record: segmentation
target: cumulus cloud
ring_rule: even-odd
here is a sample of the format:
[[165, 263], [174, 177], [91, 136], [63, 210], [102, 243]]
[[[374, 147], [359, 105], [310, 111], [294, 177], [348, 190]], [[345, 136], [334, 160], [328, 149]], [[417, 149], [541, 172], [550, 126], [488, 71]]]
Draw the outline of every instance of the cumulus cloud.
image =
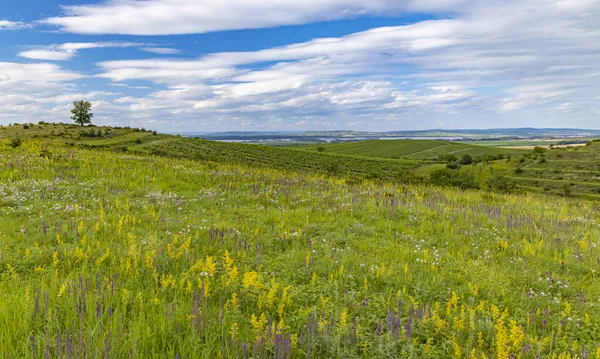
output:
[[[463, 113], [502, 114], [528, 109], [568, 112], [578, 108], [599, 108], [594, 100], [600, 90], [600, 0], [586, 0], [575, 2], [534, 0], [529, 2], [475, 3], [470, 10], [451, 19], [429, 20], [408, 25], [377, 28], [338, 38], [326, 38], [259, 51], [217, 53], [190, 60], [171, 59], [123, 60], [100, 63], [101, 73], [97, 75], [114, 81], [145, 80], [168, 86], [157, 96], [126, 100], [135, 108], [196, 113], [202, 113], [212, 117], [249, 118], [263, 118], [270, 117], [298, 119], [297, 123], [309, 123], [301, 117], [358, 118], [369, 115], [376, 118], [397, 120], [399, 115], [408, 120], [415, 117]], [[203, 90], [199, 96], [184, 99], [178, 97], [201, 83]], [[165, 92], [174, 92], [174, 97], [166, 101]]]
[[85, 34], [163, 35], [202, 33], [227, 30], [262, 28], [348, 18], [371, 14], [386, 14], [403, 11], [452, 11], [465, 5], [469, 4], [470, 0], [439, 0], [431, 1], [409, 0], [405, 1], [389, 0], [305, 0], [301, 1], [289, 0], [230, 0], [208, 1], [172, 0], [119, 0], [86, 5], [64, 6], [64, 15], [45, 19], [43, 23], [56, 26], [61, 30], [67, 32]]
[[[450, 126], [565, 126], [598, 127], [600, 78], [600, 0], [532, 0], [528, 1], [460, 0], [417, 1], [357, 0], [286, 1], [228, 0], [198, 4], [181, 0], [121, 0], [66, 8], [64, 16], [46, 20], [64, 31], [89, 33], [150, 34], [196, 33], [222, 30], [276, 26], [373, 14], [409, 11], [444, 12], [444, 17], [400, 26], [381, 27], [336, 38], [325, 38], [256, 51], [212, 53], [195, 59], [161, 58], [99, 62], [96, 77], [110, 80], [119, 87], [138, 90], [125, 94], [88, 92], [99, 104], [108, 122], [111, 115], [134, 126], [141, 123], [167, 129], [249, 129], [350, 128], [375, 129], [433, 127], [441, 123]], [[44, 48], [31, 48], [25, 57], [48, 60], [70, 59], [78, 50], [91, 47], [62, 44]], [[68, 80], [27, 83], [26, 88], [56, 86], [72, 94], [82, 94]], [[150, 44], [135, 44], [141, 50], [160, 55], [176, 55], [178, 50]], [[65, 71], [54, 67], [52, 73]], [[0, 85], [3, 72], [0, 66]]]
[[21, 29], [26, 27], [26, 24], [22, 22], [14, 22], [6, 20], [0, 20], [0, 31], [3, 30], [16, 30]]
[[21, 57], [38, 60], [57, 61], [62, 61], [69, 60], [76, 55], [79, 50], [102, 48], [124, 48], [145, 46], [145, 44], [129, 42], [88, 42], [84, 43], [68, 43], [34, 47], [29, 50], [23, 51], [18, 54]]
[[68, 122], [70, 117], [69, 113], [73, 101], [83, 99], [93, 100], [95, 105], [110, 104], [112, 98], [123, 96], [118, 93], [96, 91], [82, 92], [75, 86], [74, 81], [84, 79], [85, 75], [64, 69], [54, 64], [45, 63], [25, 64], [9, 62], [0, 62], [0, 101], [2, 105], [0, 111], [0, 123], [44, 121], [53, 122]]

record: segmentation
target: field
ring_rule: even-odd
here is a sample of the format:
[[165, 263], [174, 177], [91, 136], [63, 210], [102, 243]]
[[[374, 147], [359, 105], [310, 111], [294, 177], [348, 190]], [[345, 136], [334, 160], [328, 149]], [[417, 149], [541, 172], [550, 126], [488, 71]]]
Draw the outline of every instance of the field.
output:
[[491, 140], [469, 141], [460, 141], [460, 143], [483, 146], [504, 147], [509, 148], [532, 147], [532, 148], [536, 146], [547, 147], [553, 146], [554, 147], [561, 147], [583, 145], [588, 142], [593, 140], [593, 138], [589, 138], [585, 139], [574, 139], [552, 140]]
[[527, 153], [523, 150], [498, 148], [472, 145], [454, 142], [431, 140], [371, 140], [367, 141], [363, 141], [325, 145], [300, 147], [298, 148], [308, 151], [318, 151], [319, 147], [327, 153], [336, 153], [350, 155], [357, 155], [371, 157], [376, 157], [402, 159], [430, 160], [445, 155], [453, 155], [459, 158], [464, 155], [468, 154], [474, 157], [489, 155], [517, 155]]
[[586, 193], [589, 197], [598, 199], [600, 192], [600, 142], [595, 141], [584, 147], [564, 148], [556, 148], [521, 160], [513, 164], [514, 168], [508, 175], [520, 185], [539, 188], [548, 193], [568, 195]]
[[508, 195], [366, 180], [349, 183], [342, 177], [253, 166], [148, 154], [50, 144], [32, 138], [14, 149], [6, 140], [0, 146], [0, 239], [0, 302], [11, 304], [0, 306], [0, 357], [22, 358], [502, 358], [600, 358], [600, 263], [598, 208], [597, 203], [536, 195]]

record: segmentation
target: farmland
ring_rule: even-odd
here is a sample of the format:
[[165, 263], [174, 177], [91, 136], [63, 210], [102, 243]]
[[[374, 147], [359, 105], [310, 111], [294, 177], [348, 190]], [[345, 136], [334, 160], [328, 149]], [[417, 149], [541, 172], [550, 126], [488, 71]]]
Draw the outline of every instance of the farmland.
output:
[[448, 155], [454, 155], [459, 158], [464, 155], [468, 154], [474, 157], [488, 155], [514, 155], [523, 154], [527, 152], [523, 150], [508, 149], [471, 145], [454, 142], [431, 140], [371, 140], [327, 145], [298, 147], [307, 151], [316, 151], [320, 148], [327, 153], [336, 153], [350, 155], [357, 155], [371, 157], [376, 157], [402, 159], [413, 159], [420, 160], [435, 159], [439, 156]]
[[[181, 144], [161, 149], [172, 151], [168, 156], [151, 154], [162, 142], [145, 133], [146, 141], [134, 142], [128, 152], [115, 151], [112, 146], [92, 148], [28, 139], [14, 149], [6, 139], [0, 146], [0, 239], [0, 302], [12, 304], [0, 306], [0, 357], [52, 358], [302, 358], [343, 357], [446, 358], [551, 358], [598, 357], [600, 353], [600, 286], [598, 282], [600, 232], [597, 203], [535, 195], [511, 195], [368, 180], [347, 182], [345, 177], [232, 162], [199, 150], [210, 141], [180, 139]], [[584, 152], [564, 152], [562, 159], [575, 155], [581, 161], [594, 159], [593, 145]], [[204, 153], [211, 161], [186, 154], [190, 143], [198, 143], [188, 153]], [[555, 158], [546, 153], [547, 163]]]
[[524, 158], [513, 164], [513, 172], [507, 174], [521, 185], [540, 188], [545, 192], [559, 194], [588, 193], [589, 197], [597, 199], [600, 192], [600, 142], [595, 141], [584, 147], [564, 148], [557, 148], [545, 151], [534, 156]]

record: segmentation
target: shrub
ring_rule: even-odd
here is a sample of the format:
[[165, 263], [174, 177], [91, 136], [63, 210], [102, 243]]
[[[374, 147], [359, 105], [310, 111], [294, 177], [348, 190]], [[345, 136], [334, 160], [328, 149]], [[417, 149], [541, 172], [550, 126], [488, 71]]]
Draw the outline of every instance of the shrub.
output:
[[471, 174], [466, 172], [446, 169], [439, 169], [430, 173], [428, 179], [430, 183], [435, 185], [442, 186], [447, 186], [456, 187], [464, 189], [473, 189], [477, 187], [474, 176]]
[[459, 162], [457, 161], [455, 162], [447, 163], [446, 168], [456, 170], [460, 169], [461, 166]]
[[517, 188], [517, 183], [509, 179], [502, 175], [499, 174], [489, 179], [488, 178], [487, 186], [489, 190], [494, 191], [505, 193], [511, 193], [515, 192]]
[[10, 145], [12, 148], [16, 148], [21, 146], [22, 142], [23, 141], [19, 138], [17, 137], [13, 139], [12, 139], [10, 143]]
[[318, 152], [324, 152], [325, 150], [326, 149], [322, 146], [319, 146], [316, 148]]
[[468, 165], [473, 163], [473, 159], [472, 158], [469, 154], [464, 154], [466, 155], [463, 155], [460, 161], [460, 164], [464, 165]]

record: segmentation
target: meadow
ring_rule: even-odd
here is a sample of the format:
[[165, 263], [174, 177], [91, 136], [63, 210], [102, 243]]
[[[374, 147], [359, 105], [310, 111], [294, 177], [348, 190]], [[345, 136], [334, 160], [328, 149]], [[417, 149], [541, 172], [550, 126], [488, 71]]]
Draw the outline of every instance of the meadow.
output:
[[349, 182], [341, 176], [185, 157], [183, 144], [167, 157], [151, 154], [155, 144], [135, 143], [141, 149], [149, 145], [148, 153], [50, 144], [34, 137], [14, 148], [8, 140], [0, 141], [0, 303], [0, 357], [15, 358], [515, 358], [600, 358], [600, 232], [597, 203], [531, 194], [511, 195], [364, 179]]

